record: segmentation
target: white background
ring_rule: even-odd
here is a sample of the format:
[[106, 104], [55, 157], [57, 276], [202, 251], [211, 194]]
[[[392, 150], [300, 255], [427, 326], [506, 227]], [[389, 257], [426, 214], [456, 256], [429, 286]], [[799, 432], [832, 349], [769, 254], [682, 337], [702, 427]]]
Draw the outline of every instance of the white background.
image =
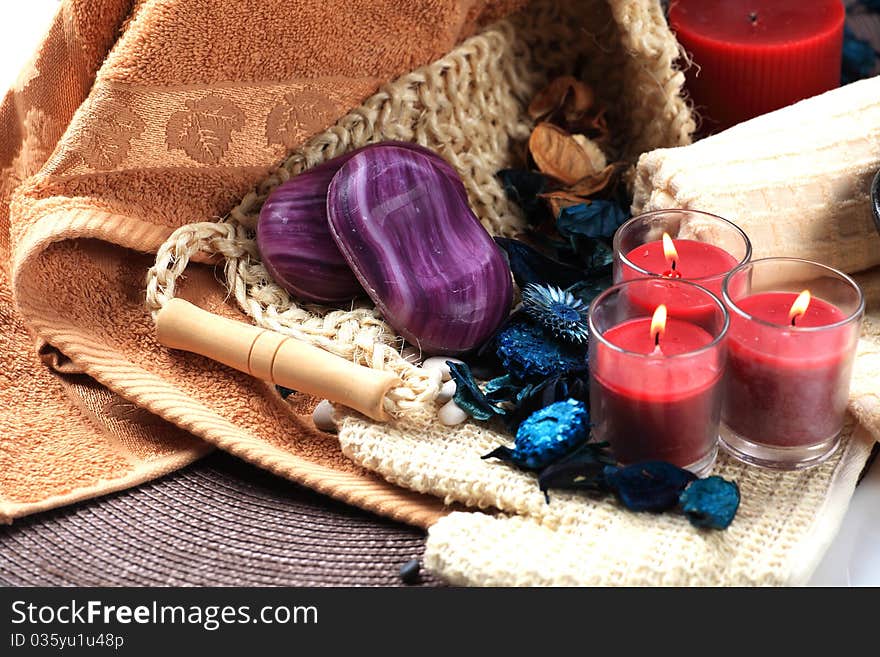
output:
[[[880, 586], [880, 458], [857, 489], [839, 533], [816, 572], [811, 583], [818, 585], [867, 585]], [[0, 0], [0, 89], [5, 90], [16, 79], [19, 69], [27, 62], [35, 46], [45, 32], [58, 5], [58, 0]]]

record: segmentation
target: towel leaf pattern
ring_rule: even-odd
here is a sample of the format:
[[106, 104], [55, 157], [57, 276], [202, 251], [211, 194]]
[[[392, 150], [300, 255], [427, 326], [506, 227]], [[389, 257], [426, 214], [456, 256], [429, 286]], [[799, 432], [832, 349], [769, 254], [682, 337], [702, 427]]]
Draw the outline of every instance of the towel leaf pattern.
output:
[[93, 110], [100, 104], [100, 112], [93, 111], [94, 121], [82, 135], [82, 141], [78, 150], [79, 155], [86, 164], [96, 170], [107, 170], [116, 167], [124, 161], [131, 147], [131, 141], [142, 133], [145, 127], [144, 120], [123, 103], [103, 98], [91, 102]]
[[312, 90], [305, 89], [300, 91], [286, 93], [281, 101], [272, 109], [267, 118], [266, 125], [267, 145], [279, 144], [289, 149], [299, 145], [307, 138], [324, 129], [335, 119], [340, 110], [340, 106], [325, 95]]
[[182, 150], [195, 161], [204, 164], [218, 164], [228, 149], [234, 131], [240, 130], [244, 127], [245, 115], [232, 101], [211, 94], [199, 100], [187, 100], [185, 104], [187, 109], [175, 112], [170, 116], [166, 129], [166, 140], [169, 150], [178, 149]]

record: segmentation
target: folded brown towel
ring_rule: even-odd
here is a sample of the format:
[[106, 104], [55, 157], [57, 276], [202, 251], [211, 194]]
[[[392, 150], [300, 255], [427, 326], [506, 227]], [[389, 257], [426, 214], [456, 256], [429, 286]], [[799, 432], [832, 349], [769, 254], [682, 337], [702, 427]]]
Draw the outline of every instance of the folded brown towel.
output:
[[[159, 347], [143, 302], [144, 275], [153, 252], [178, 225], [222, 216], [291, 149], [330, 125], [385, 81], [441, 56], [480, 25], [512, 10], [524, 0], [326, 0], [320, 3], [301, 0], [65, 0], [34, 59], [0, 105], [0, 511], [0, 521], [130, 486], [183, 466], [217, 445], [323, 493], [425, 527], [445, 511], [440, 501], [397, 489], [342, 457], [335, 438], [314, 430], [309, 416], [313, 399], [287, 405], [268, 385], [204, 359]], [[235, 316], [209, 267], [194, 268], [180, 294], [217, 313]]]

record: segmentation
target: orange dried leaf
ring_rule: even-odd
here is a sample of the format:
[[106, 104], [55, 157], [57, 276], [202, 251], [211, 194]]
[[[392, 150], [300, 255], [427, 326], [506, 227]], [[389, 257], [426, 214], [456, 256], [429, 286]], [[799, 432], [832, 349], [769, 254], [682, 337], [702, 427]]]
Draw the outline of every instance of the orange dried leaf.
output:
[[579, 197], [588, 197], [601, 191], [608, 186], [618, 168], [618, 164], [613, 163], [608, 165], [602, 170], [584, 177], [568, 187], [565, 191]]
[[601, 142], [607, 141], [609, 134], [604, 108], [594, 108], [593, 112], [583, 115], [576, 120], [570, 122], [567, 126], [569, 130], [586, 134], [592, 139]]
[[581, 197], [565, 190], [558, 190], [540, 195], [547, 203], [554, 218], [559, 216], [561, 209], [582, 203], [589, 204], [590, 200]]
[[594, 103], [594, 94], [591, 87], [571, 76], [562, 76], [555, 79], [535, 95], [528, 108], [528, 113], [533, 120], [540, 120], [562, 109], [566, 120], [575, 120], [587, 112]]
[[561, 181], [567, 185], [571, 185], [605, 167], [604, 156], [596, 145], [579, 135], [573, 135], [549, 123], [539, 123], [533, 131], [528, 143], [531, 156], [540, 171]]

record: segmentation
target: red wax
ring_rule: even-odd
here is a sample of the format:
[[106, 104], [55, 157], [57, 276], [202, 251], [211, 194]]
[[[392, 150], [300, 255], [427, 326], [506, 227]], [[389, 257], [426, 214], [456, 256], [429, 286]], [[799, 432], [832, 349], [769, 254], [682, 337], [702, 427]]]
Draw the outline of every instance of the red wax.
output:
[[712, 452], [716, 442], [720, 411], [720, 382], [724, 357], [717, 345], [694, 354], [686, 354], [708, 346], [714, 338], [707, 331], [689, 322], [670, 317], [660, 343], [661, 353], [656, 353], [648, 318], [631, 319], [609, 329], [603, 335], [608, 342], [628, 351], [617, 351], [594, 339], [591, 357], [591, 412], [595, 433], [599, 439], [609, 441], [616, 458], [623, 463], [661, 459], [683, 467], [695, 464]]
[[845, 13], [842, 0], [673, 0], [669, 12], [669, 22], [679, 41], [692, 57], [695, 65], [687, 71], [687, 87], [699, 113], [707, 120], [709, 131], [721, 130], [743, 121], [839, 86]]
[[[801, 447], [819, 444], [834, 437], [840, 430], [847, 403], [856, 331], [850, 324], [819, 331], [799, 331], [790, 329], [789, 311], [798, 294], [783, 292], [766, 292], [736, 300], [736, 305], [748, 314], [776, 326], [750, 320], [732, 310], [728, 338], [728, 361], [723, 418], [728, 428], [747, 440], [782, 447]], [[814, 296], [805, 314], [796, 319], [796, 326], [803, 328], [828, 326], [846, 319], [845, 313], [835, 306]]]
[[[721, 298], [721, 286], [725, 275], [737, 265], [738, 261], [728, 252], [710, 243], [684, 239], [672, 239], [677, 252], [676, 271], [681, 275], [681, 279], [695, 282]], [[714, 315], [716, 306], [697, 291], [681, 286], [675, 286], [664, 292], [663, 298], [643, 295], [646, 290], [639, 288], [629, 290], [628, 297], [632, 304], [650, 314], [659, 303], [665, 303], [670, 314], [706, 326]], [[664, 253], [662, 241], [656, 240], [636, 247], [626, 254], [625, 259], [643, 270], [660, 276], [670, 270], [670, 264]], [[647, 275], [620, 261], [621, 280], [629, 280]]]

